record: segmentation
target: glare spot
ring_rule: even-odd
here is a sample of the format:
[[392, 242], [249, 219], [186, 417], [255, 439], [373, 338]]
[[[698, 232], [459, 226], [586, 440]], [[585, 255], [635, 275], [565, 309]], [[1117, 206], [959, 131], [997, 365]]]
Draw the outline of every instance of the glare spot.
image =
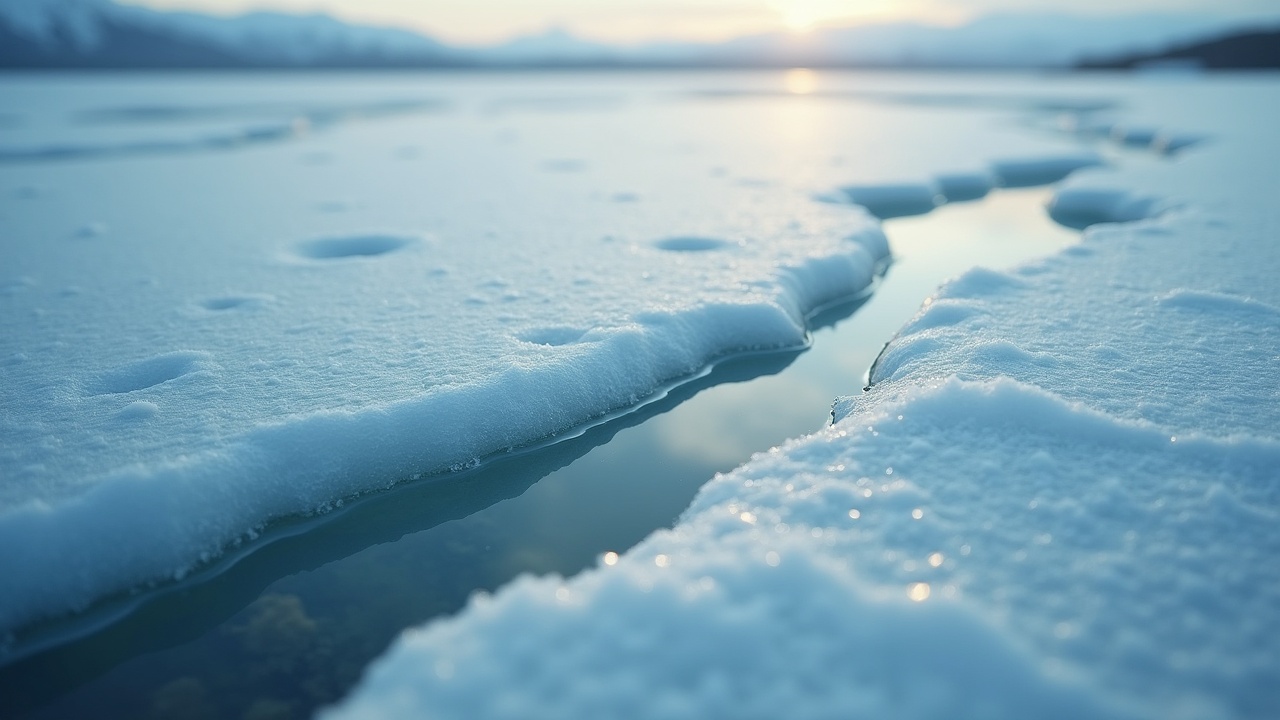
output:
[[739, 515], [739, 519], [743, 522], [749, 524], [754, 524], [758, 521], [756, 515], [748, 511], [744, 511]]
[[892, 467], [887, 467], [885, 473], [887, 475], [892, 475], [894, 471]]
[[570, 591], [565, 587], [561, 587], [556, 589], [555, 596], [558, 602], [567, 602], [570, 597]]
[[971, 546], [967, 544], [963, 544], [959, 549], [962, 556], [966, 556], [970, 555], [971, 551]]
[[1170, 438], [1170, 442], [1176, 442], [1177, 440], [1176, 436], [1171, 436]]
[[617, 553], [612, 551], [610, 551], [605, 553], [603, 557], [603, 561], [606, 566], [614, 566], [618, 561], [619, 557]]
[[911, 584], [908, 588], [908, 597], [913, 601], [918, 602], [922, 602], [929, 598], [931, 591], [930, 584], [921, 582]]
[[860, 518], [862, 513], [857, 509], [852, 509], [848, 511], [848, 516], [852, 519], [856, 520]]
[[936, 568], [941, 566], [945, 559], [942, 553], [938, 552], [935, 552], [928, 556], [927, 560], [930, 566]]
[[811, 94], [816, 89], [817, 81], [817, 76], [812, 70], [805, 68], [794, 68], [787, 71], [784, 77], [784, 83], [787, 91], [792, 94], [801, 95]]
[[655, 556], [654, 562], [656, 566], [664, 568], [669, 565], [669, 557], [664, 554], [659, 554]]
[[780, 563], [780, 555], [775, 551], [768, 551], [765, 555], [765, 563], [771, 567], [777, 567]]
[[863, 497], [868, 498], [872, 497], [873, 491], [869, 488], [865, 488], [862, 492]]
[[924, 513], [921, 508], [916, 508], [911, 511], [911, 515], [913, 519], [918, 520], [922, 519]]

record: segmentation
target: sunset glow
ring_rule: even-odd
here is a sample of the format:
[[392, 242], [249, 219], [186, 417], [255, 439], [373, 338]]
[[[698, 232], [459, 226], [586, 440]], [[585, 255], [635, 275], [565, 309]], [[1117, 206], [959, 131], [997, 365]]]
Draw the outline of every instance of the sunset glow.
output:
[[1204, 0], [1131, 0], [1120, 5], [1106, 0], [880, 0], [700, 0], [692, 4], [666, 0], [629, 0], [605, 3], [594, 0], [433, 0], [429, 3], [422, 0], [116, 0], [124, 4], [229, 16], [259, 10], [295, 13], [323, 13], [354, 23], [407, 28], [453, 44], [480, 45], [501, 43], [516, 37], [540, 34], [554, 27], [586, 40], [626, 45], [663, 40], [713, 42], [769, 32], [787, 32], [800, 36], [821, 28], [908, 21], [937, 25], [956, 25], [990, 12], [1059, 12], [1073, 14], [1100, 14], [1195, 11], [1227, 15], [1245, 15], [1267, 11], [1272, 0], [1239, 0], [1229, 8], [1211, 5]]

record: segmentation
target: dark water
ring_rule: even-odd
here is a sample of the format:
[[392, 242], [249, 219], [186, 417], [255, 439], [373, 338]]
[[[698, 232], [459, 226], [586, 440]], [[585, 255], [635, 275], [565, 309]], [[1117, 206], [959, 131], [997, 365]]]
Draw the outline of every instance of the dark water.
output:
[[154, 593], [116, 623], [0, 670], [0, 715], [35, 718], [300, 718], [345, 695], [367, 665], [405, 628], [457, 612], [476, 591], [494, 591], [521, 573], [575, 574], [609, 551], [623, 552], [657, 528], [671, 526], [706, 480], [785, 440], [817, 430], [829, 421], [829, 406], [837, 395], [859, 393], [865, 372], [883, 345], [943, 280], [978, 264], [999, 269], [1048, 254], [1072, 243], [1078, 234], [1051, 224], [1044, 211], [1047, 189], [1000, 190], [982, 201], [945, 206], [928, 215], [885, 222], [896, 260], [871, 298], [830, 309], [814, 319], [813, 344], [807, 351], [735, 358], [645, 407], [542, 450], [496, 459], [473, 471], [408, 486], [363, 500], [324, 518], [279, 528], [273, 541], [209, 576]]

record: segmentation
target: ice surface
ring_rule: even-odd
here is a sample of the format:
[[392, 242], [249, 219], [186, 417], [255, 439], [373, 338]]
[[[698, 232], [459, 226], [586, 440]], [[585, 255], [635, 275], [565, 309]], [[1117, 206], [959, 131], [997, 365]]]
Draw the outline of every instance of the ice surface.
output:
[[[812, 201], [813, 192], [851, 180], [884, 182], [887, 170], [864, 166], [877, 133], [848, 137], [845, 118], [890, 125], [911, 116], [910, 142], [933, 134], [917, 110], [845, 103], [816, 107], [773, 99], [709, 100], [634, 84], [629, 95], [608, 95], [614, 84], [581, 89], [494, 84], [478, 91], [462, 80], [433, 84], [348, 81], [336, 91], [328, 80], [210, 80], [195, 93], [182, 81], [66, 77], [5, 79], [18, 119], [0, 141], [10, 152], [0, 166], [4, 223], [0, 478], [0, 543], [21, 550], [0, 556], [0, 627], [11, 629], [141, 585], [183, 576], [278, 517], [322, 511], [344, 498], [555, 436], [629, 407], [735, 351], [801, 346], [811, 310], [867, 289], [889, 250], [876, 222], [857, 209]], [[836, 119], [824, 138], [732, 129], [743, 112], [759, 114], [767, 125], [803, 129], [817, 116]], [[248, 124], [295, 129], [259, 143], [202, 142]], [[988, 158], [980, 147], [938, 148], [947, 166], [982, 167]], [[1048, 137], [1015, 142], [1024, 154], [1060, 155], [1064, 141]], [[970, 123], [990, 147], [1001, 134], [982, 115]], [[98, 148], [50, 155], [39, 148]]]
[[[1280, 659], [1271, 640], [1280, 632], [1280, 474], [1280, 294], [1274, 232], [1280, 220], [1272, 195], [1280, 182], [1280, 147], [1268, 121], [1280, 108], [1274, 79], [1201, 79], [1190, 85], [1133, 87], [1128, 119], [1138, 127], [1178, 118], [1215, 139], [1166, 165], [1136, 163], [1121, 171], [1092, 171], [1069, 179], [1056, 204], [1097, 220], [1148, 219], [1091, 227], [1078, 247], [1008, 273], [974, 270], [942, 288], [889, 345], [872, 374], [870, 391], [837, 402], [830, 429], [771, 450], [709, 483], [676, 527], [572, 580], [526, 578], [490, 597], [477, 597], [461, 615], [408, 633], [370, 670], [354, 694], [325, 717], [492, 717], [647, 716], [1265, 718], [1280, 715]], [[1133, 198], [1152, 198], [1141, 212], [1122, 209]]]

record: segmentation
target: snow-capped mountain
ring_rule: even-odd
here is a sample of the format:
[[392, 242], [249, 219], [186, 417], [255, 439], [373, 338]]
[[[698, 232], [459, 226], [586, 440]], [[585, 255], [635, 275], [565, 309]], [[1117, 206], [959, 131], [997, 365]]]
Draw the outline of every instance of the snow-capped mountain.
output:
[[1083, 57], [1109, 54], [1123, 47], [1131, 52], [1151, 51], [1191, 39], [1199, 39], [1233, 26], [1232, 22], [1201, 15], [1183, 14], [1095, 17], [1040, 13], [1007, 13], [984, 16], [958, 27], [946, 27], [904, 22], [823, 30], [801, 37], [778, 33], [734, 40], [715, 49], [720, 56], [750, 58], [762, 64], [1002, 67], [1066, 67]]
[[1092, 17], [1023, 13], [986, 16], [956, 28], [914, 23], [896, 23], [821, 30], [807, 34], [769, 33], [718, 43], [667, 42], [622, 46], [584, 40], [559, 27], [489, 47], [453, 47], [409, 30], [352, 25], [329, 16], [257, 12], [230, 18], [183, 12], [164, 12], [102, 0], [0, 0], [0, 67], [427, 67], [450, 66], [499, 67], [551, 65], [568, 66], [771, 66], [1040, 67], [1070, 67], [1084, 58], [1150, 52], [1219, 35], [1240, 26], [1221, 18], [1192, 14]]
[[329, 16], [258, 12], [227, 18], [182, 12], [163, 12], [101, 0], [0, 0], [0, 67], [115, 67], [364, 66], [428, 65], [449, 64], [451, 50], [436, 41], [408, 30], [351, 25]]

